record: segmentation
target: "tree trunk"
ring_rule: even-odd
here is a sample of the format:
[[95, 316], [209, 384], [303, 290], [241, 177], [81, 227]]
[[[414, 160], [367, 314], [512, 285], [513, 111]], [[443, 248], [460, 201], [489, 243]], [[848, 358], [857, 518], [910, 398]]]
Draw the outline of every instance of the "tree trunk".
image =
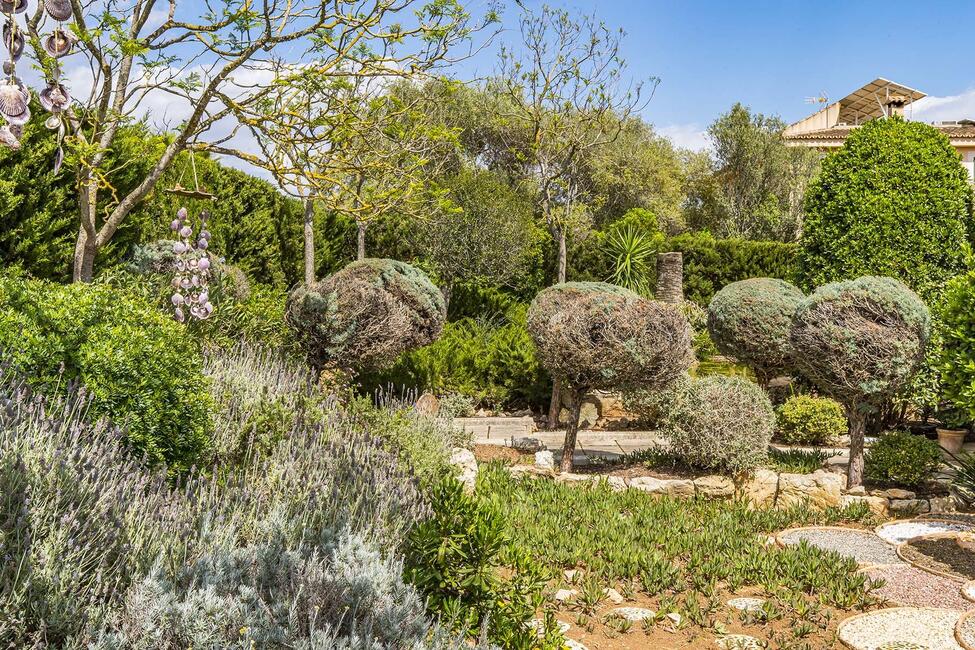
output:
[[660, 301], [671, 304], [679, 304], [683, 302], [683, 266], [682, 253], [678, 252], [658, 253], [657, 262], [657, 277], [656, 298]]
[[95, 238], [90, 236], [83, 225], [79, 230], [73, 262], [73, 282], [82, 282], [86, 283], [92, 281], [94, 263], [97, 251], [96, 242]]
[[441, 293], [444, 299], [445, 307], [448, 312], [452, 295], [453, 282], [443, 282], [441, 289]]
[[315, 281], [315, 258], [314, 235], [314, 203], [310, 197], [304, 199], [304, 270], [305, 286], [311, 286]]
[[366, 253], [366, 235], [367, 223], [363, 221], [359, 221], [357, 224], [357, 260], [361, 261], [361, 260], [365, 259]]
[[548, 429], [553, 430], [557, 429], [559, 425], [559, 415], [561, 411], [561, 400], [562, 388], [560, 379], [554, 377], [553, 382], [553, 387], [548, 416]]
[[864, 472], [864, 449], [866, 422], [866, 417], [853, 406], [849, 404], [846, 408], [850, 429], [850, 460], [848, 470], [848, 489], [862, 485]]
[[561, 228], [557, 230], [558, 244], [558, 260], [557, 283], [561, 284], [567, 282], [567, 243], [565, 230]]
[[585, 391], [570, 391], [571, 409], [571, 414], [566, 429], [562, 456], [560, 464], [560, 471], [564, 473], [572, 472], [574, 465], [574, 454], [579, 426], [579, 422], [581, 414], [582, 400]]

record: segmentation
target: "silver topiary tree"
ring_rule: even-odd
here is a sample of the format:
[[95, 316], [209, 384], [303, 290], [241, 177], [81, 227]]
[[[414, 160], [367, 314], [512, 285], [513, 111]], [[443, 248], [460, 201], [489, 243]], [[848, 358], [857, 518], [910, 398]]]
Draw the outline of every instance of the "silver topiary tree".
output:
[[733, 357], [753, 370], [760, 384], [765, 386], [776, 376], [790, 369], [791, 346], [789, 342], [793, 316], [805, 296], [798, 288], [782, 280], [767, 278], [753, 278], [729, 284], [714, 295], [708, 307], [708, 331], [720, 353]]
[[402, 353], [431, 343], [439, 337], [446, 319], [446, 308], [442, 294], [423, 272], [405, 263], [388, 259], [366, 259], [352, 263], [327, 279], [309, 286], [302, 285], [289, 296], [285, 316], [312, 365], [319, 371], [333, 368], [352, 372], [382, 368], [390, 364]]
[[923, 301], [904, 284], [891, 278], [868, 276], [853, 280], [824, 285], [800, 304], [794, 317], [790, 337], [796, 368], [823, 391], [844, 405], [850, 424], [850, 461], [848, 473], [848, 486], [861, 485], [863, 478], [865, 428], [867, 416], [876, 411], [884, 401], [909, 383], [921, 364], [930, 332], [930, 314]]
[[538, 294], [528, 311], [528, 329], [538, 349], [543, 364], [571, 393], [572, 412], [567, 427], [561, 463], [561, 471], [571, 471], [583, 397], [588, 391], [634, 388], [662, 388], [676, 381], [693, 362], [690, 327], [678, 308], [649, 300], [621, 287], [602, 283], [566, 283], [554, 286]]

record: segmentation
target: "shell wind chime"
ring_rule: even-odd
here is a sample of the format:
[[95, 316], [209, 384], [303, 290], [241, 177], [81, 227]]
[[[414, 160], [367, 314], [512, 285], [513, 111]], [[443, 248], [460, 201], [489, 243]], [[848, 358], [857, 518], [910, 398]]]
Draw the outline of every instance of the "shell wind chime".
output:
[[173, 280], [174, 293], [171, 298], [176, 320], [184, 322], [190, 317], [201, 321], [209, 318], [214, 309], [209, 297], [209, 281], [211, 273], [211, 261], [208, 251], [211, 235], [206, 226], [209, 214], [206, 210], [200, 213], [200, 233], [194, 237], [194, 228], [190, 225], [188, 211], [185, 207], [180, 209], [171, 224], [171, 229], [180, 239], [173, 244], [173, 251], [176, 255], [175, 272]]
[[[31, 92], [17, 75], [16, 67], [24, 53], [26, 45], [25, 30], [18, 21], [17, 16], [25, 13], [28, 8], [28, 0], [0, 0], [0, 11], [4, 16], [2, 35], [7, 56], [3, 63], [3, 76], [0, 80], [0, 116], [6, 121], [0, 128], [0, 145], [19, 150], [24, 127], [31, 118], [30, 105]], [[72, 98], [66, 87], [60, 82], [61, 72], [60, 59], [70, 54], [75, 47], [75, 38], [63, 24], [73, 16], [71, 0], [37, 0], [43, 4], [44, 14], [58, 23], [57, 27], [41, 37], [41, 47], [52, 62], [47, 68], [49, 73], [46, 87], [38, 93], [38, 102], [49, 115], [45, 122], [46, 127], [58, 133], [58, 145], [55, 163], [55, 173], [60, 170], [64, 157], [62, 145], [66, 129], [64, 113], [70, 105]]]

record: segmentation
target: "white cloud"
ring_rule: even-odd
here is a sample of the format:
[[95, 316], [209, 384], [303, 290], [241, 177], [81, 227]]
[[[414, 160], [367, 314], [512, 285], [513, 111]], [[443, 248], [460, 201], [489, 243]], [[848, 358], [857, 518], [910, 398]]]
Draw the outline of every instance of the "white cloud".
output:
[[941, 97], [929, 96], [915, 102], [907, 108], [907, 115], [910, 119], [927, 122], [968, 119], [975, 119], [975, 89], [970, 89], [960, 94]]
[[697, 151], [701, 151], [709, 148], [710, 144], [706, 131], [702, 129], [700, 125], [696, 123], [690, 123], [686, 124], [674, 124], [656, 128], [657, 133], [669, 139], [677, 147]]

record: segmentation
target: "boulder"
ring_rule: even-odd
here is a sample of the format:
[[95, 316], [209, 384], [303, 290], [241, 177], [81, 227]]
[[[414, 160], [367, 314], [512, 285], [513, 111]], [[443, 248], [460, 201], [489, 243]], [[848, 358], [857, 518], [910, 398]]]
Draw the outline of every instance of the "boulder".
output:
[[629, 480], [629, 487], [653, 494], [681, 497], [689, 497], [694, 496], [695, 492], [694, 484], [691, 480], [675, 479], [659, 479], [652, 477], [636, 477]]
[[776, 472], [766, 469], [757, 469], [749, 480], [748, 480], [740, 487], [742, 496], [747, 500], [755, 507], [765, 507], [774, 505], [778, 489], [779, 476]]
[[625, 602], [625, 598], [616, 590], [612, 588], [604, 588], [603, 592], [605, 596], [612, 604], [616, 605], [620, 605]]
[[783, 473], [779, 475], [779, 484], [777, 506], [785, 507], [807, 501], [814, 507], [821, 509], [840, 506], [845, 486], [845, 481], [843, 476], [820, 470], [810, 474], [797, 474]]
[[933, 497], [929, 499], [929, 509], [932, 514], [950, 513], [955, 511], [957, 506], [953, 497], [949, 496], [947, 497]]
[[841, 498], [841, 506], [845, 507], [856, 504], [863, 503], [875, 514], [885, 518], [888, 514], [888, 500], [882, 497], [859, 495], [848, 493]]
[[415, 405], [416, 411], [424, 415], [434, 417], [438, 415], [440, 410], [440, 401], [433, 393], [425, 392], [418, 399]]
[[555, 467], [554, 453], [547, 450], [536, 452], [534, 456], [535, 460], [535, 468], [545, 471], [554, 471]]
[[886, 489], [888, 490], [876, 491], [871, 492], [872, 495], [889, 499], [898, 500], [912, 500], [916, 498], [916, 494], [911, 491], [900, 489]]
[[611, 489], [615, 492], [619, 492], [628, 488], [626, 479], [622, 477], [616, 476], [609, 476], [606, 480]]
[[581, 474], [566, 472], [556, 475], [556, 481], [562, 483], [577, 483], [592, 482], [594, 478], [592, 475]]
[[528, 437], [514, 437], [511, 441], [510, 447], [522, 453], [534, 453], [545, 449], [545, 445], [541, 441], [536, 438]]
[[904, 515], [924, 514], [930, 512], [930, 505], [928, 501], [923, 499], [889, 499], [889, 507], [891, 514], [899, 516]]
[[711, 475], [698, 478], [693, 481], [696, 491], [698, 495], [713, 498], [728, 498], [732, 497], [735, 491], [735, 486], [733, 481], [727, 477], [715, 475]]
[[453, 449], [449, 460], [450, 464], [456, 468], [459, 481], [464, 484], [466, 490], [472, 492], [475, 488], [478, 472], [478, 468], [477, 461], [472, 451], [468, 449], [458, 447]]

